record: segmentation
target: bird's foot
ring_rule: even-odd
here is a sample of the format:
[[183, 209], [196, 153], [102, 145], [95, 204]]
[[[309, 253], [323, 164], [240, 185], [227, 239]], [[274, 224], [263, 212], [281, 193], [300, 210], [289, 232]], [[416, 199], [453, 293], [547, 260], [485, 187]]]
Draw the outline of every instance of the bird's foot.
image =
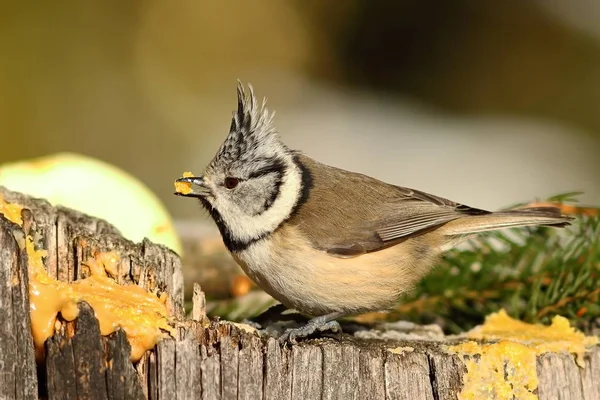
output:
[[337, 313], [311, 319], [307, 324], [299, 328], [287, 329], [279, 338], [280, 345], [286, 343], [296, 344], [298, 339], [305, 338], [317, 332], [321, 332], [330, 331], [336, 333], [341, 333], [342, 331], [340, 324], [336, 320], [333, 320], [339, 316]]

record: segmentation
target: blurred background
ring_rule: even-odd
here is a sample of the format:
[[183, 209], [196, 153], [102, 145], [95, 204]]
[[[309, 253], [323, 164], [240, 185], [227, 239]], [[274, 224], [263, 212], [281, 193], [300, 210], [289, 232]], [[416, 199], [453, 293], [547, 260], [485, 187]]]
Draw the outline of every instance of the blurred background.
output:
[[325, 162], [370, 174], [396, 184], [412, 186], [479, 207], [493, 208], [562, 191], [584, 190], [583, 201], [600, 203], [600, 24], [600, 3], [593, 0], [496, 1], [462, 0], [452, 2], [405, 0], [394, 2], [379, 0], [351, 0], [344, 2], [256, 0], [251, 2], [183, 1], [106, 1], [48, 4], [6, 3], [0, 16], [0, 163], [68, 150], [100, 158], [127, 170], [145, 182], [165, 203], [175, 219], [197, 217], [196, 203], [172, 196], [172, 181], [186, 169], [200, 173], [228, 131], [231, 112], [235, 107], [236, 78], [253, 84], [259, 97], [266, 96], [277, 113], [276, 124], [285, 142]]
[[207, 220], [194, 201], [173, 196], [173, 181], [184, 171], [202, 172], [228, 131], [231, 114], [236, 105], [236, 78], [253, 84], [258, 96], [268, 96], [270, 108], [277, 110], [276, 125], [285, 142], [315, 158], [343, 168], [360, 171], [395, 184], [418, 188], [476, 207], [492, 209], [568, 191], [583, 191], [581, 202], [600, 205], [600, 2], [593, 0], [486, 1], [350, 0], [343, 2], [259, 0], [247, 1], [109, 1], [44, 3], [12, 2], [3, 4], [0, 25], [0, 163], [65, 151], [76, 152], [105, 160], [135, 175], [157, 194], [177, 221]]

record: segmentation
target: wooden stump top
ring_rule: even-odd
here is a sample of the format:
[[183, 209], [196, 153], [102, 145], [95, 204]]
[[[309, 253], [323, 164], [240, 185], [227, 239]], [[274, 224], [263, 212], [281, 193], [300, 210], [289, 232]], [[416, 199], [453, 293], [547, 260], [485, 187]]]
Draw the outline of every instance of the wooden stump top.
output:
[[[261, 338], [229, 322], [209, 321], [203, 313], [204, 301], [200, 288], [195, 288], [192, 318], [186, 319], [183, 310], [183, 283], [181, 263], [178, 256], [164, 247], [146, 241], [136, 244], [126, 241], [109, 223], [0, 188], [0, 194], [9, 202], [24, 205], [23, 228], [0, 217], [0, 347], [0, 399], [145, 399], [399, 399], [420, 400], [457, 399], [463, 387], [467, 370], [464, 359], [447, 351], [450, 339], [404, 336], [399, 339], [361, 338], [345, 334], [341, 339], [324, 338], [309, 340], [293, 346], [282, 346], [274, 339]], [[27, 253], [18, 246], [18, 239], [26, 235], [34, 237], [38, 246], [49, 251], [45, 263], [47, 270], [58, 279], [69, 282], [83, 277], [82, 261], [95, 251], [117, 251], [121, 256], [119, 283], [134, 283], [146, 288], [168, 293], [170, 311], [179, 322], [176, 337], [165, 338], [135, 365], [129, 359], [130, 347], [123, 330], [106, 337], [101, 336], [93, 310], [85, 303], [80, 303], [80, 316], [74, 321], [61, 323], [56, 332], [46, 343], [46, 359], [44, 365], [36, 365], [30, 328], [27, 265]], [[541, 399], [600, 399], [600, 347], [596, 346], [585, 355], [583, 369], [576, 364], [572, 355], [548, 353], [538, 357], [536, 367], [539, 385], [533, 394]]]

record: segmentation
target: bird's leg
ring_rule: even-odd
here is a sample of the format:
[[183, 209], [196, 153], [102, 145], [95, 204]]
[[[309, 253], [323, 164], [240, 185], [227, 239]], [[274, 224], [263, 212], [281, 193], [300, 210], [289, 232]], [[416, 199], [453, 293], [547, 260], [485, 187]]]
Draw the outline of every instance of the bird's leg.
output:
[[282, 344], [289, 342], [293, 344], [297, 343], [297, 338], [305, 338], [317, 331], [319, 332], [323, 332], [328, 330], [334, 332], [342, 332], [339, 323], [334, 320], [344, 315], [343, 313], [337, 312], [329, 314], [317, 317], [310, 320], [303, 327], [286, 330], [279, 338], [279, 342]]

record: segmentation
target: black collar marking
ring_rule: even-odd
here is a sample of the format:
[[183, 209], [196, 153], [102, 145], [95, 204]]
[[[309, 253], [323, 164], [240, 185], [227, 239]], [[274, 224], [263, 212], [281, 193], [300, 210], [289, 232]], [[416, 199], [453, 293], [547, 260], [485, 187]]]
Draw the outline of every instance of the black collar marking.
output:
[[[301, 195], [294, 206], [289, 217], [284, 220], [273, 232], [266, 232], [256, 237], [246, 240], [240, 240], [235, 238], [223, 220], [221, 215], [206, 199], [200, 198], [200, 202], [208, 211], [215, 222], [221, 234], [224, 243], [228, 250], [233, 253], [245, 250], [253, 244], [258, 242], [268, 237], [279, 228], [285, 222], [292, 216], [296, 214], [299, 208], [308, 200], [310, 190], [313, 184], [311, 173], [298, 161], [297, 157], [293, 158], [294, 163], [301, 171], [302, 178], [301, 181]], [[279, 191], [277, 190], [277, 196]]]

